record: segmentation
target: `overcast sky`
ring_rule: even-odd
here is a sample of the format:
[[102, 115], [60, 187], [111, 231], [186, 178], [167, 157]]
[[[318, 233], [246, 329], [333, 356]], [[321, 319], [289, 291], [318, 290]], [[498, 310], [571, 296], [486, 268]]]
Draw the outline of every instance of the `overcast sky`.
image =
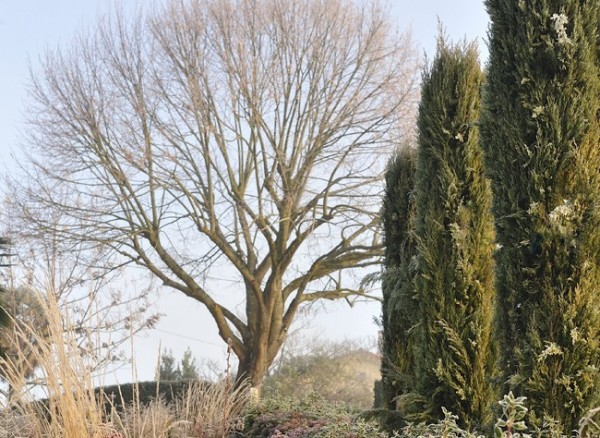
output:
[[[0, 5], [0, 171], [9, 173], [14, 166], [19, 134], [24, 128], [21, 122], [27, 107], [28, 61], [35, 67], [45, 47], [55, 48], [59, 45], [67, 45], [77, 30], [89, 26], [100, 11], [105, 11], [115, 3], [111, 0], [5, 0]], [[157, 330], [135, 339], [136, 359], [139, 379], [146, 380], [153, 378], [159, 344], [171, 348], [178, 357], [189, 345], [196, 357], [224, 361], [226, 349], [216, 334], [216, 328], [200, 305], [173, 292], [163, 291], [159, 311], [167, 314], [160, 323]], [[488, 55], [485, 43], [488, 20], [482, 0], [389, 0], [392, 18], [402, 30], [410, 26], [423, 55], [427, 53], [429, 59], [433, 58], [438, 30], [438, 19], [444, 26], [449, 37], [454, 40], [477, 40], [484, 61]], [[354, 338], [375, 338], [378, 330], [372, 319], [380, 314], [379, 304], [358, 305], [351, 309], [345, 304], [339, 303], [326, 306], [317, 318], [304, 321], [311, 328], [304, 331], [307, 337], [319, 335], [333, 339]], [[130, 380], [131, 371], [125, 369], [119, 373], [120, 384]], [[122, 0], [126, 7], [134, 7], [139, 1]]]

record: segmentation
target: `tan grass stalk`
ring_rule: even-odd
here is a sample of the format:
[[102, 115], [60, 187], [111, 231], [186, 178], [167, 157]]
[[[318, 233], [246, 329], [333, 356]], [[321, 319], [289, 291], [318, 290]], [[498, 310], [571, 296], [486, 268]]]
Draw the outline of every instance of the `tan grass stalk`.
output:
[[[20, 346], [13, 355], [1, 360], [0, 364], [6, 381], [11, 389], [11, 397], [8, 404], [20, 418], [19, 423], [26, 419], [37, 422], [37, 425], [29, 424], [24, 428], [31, 429], [32, 436], [105, 438], [106, 427], [103, 423], [101, 409], [94, 394], [94, 386], [90, 358], [84, 354], [77, 342], [68, 315], [61, 314], [55, 295], [51, 292], [46, 295], [39, 294], [37, 298], [46, 317], [47, 327], [36, 330], [14, 321], [10, 328], [13, 342]], [[31, 368], [22, 364], [27, 364], [37, 369], [36, 375], [42, 384], [42, 389], [47, 399], [47, 403], [34, 403], [31, 388], [26, 385], [23, 369]]]
[[[48, 322], [47, 327], [36, 330], [17, 323], [12, 324], [10, 336], [4, 339], [12, 339], [19, 347], [12, 356], [0, 360], [0, 369], [11, 388], [11, 398], [0, 412], [0, 437], [49, 438], [131, 438], [179, 437], [222, 438], [240, 426], [243, 412], [249, 401], [249, 386], [242, 383], [234, 388], [228, 366], [226, 378], [217, 383], [197, 382], [190, 385], [183, 399], [167, 404], [159, 397], [148, 405], [141, 404], [138, 392], [123, 413], [114, 408], [109, 412], [104, 412], [104, 397], [98, 397], [94, 390], [94, 371], [98, 371], [94, 359], [98, 354], [83, 350], [76, 340], [68, 314], [62, 314], [52, 293], [45, 295], [38, 295], [38, 299]], [[35, 400], [31, 386], [25, 383], [34, 367], [38, 371], [34, 373], [47, 401], [43, 403]]]

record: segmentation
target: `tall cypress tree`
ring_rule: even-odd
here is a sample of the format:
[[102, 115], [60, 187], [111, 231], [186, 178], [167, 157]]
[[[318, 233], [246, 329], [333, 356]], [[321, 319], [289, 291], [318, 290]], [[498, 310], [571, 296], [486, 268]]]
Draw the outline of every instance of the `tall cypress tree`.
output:
[[395, 406], [394, 400], [397, 396], [410, 390], [411, 384], [414, 380], [414, 369], [412, 357], [411, 328], [416, 322], [416, 303], [414, 299], [414, 287], [411, 270], [411, 263], [415, 250], [414, 237], [412, 233], [414, 218], [414, 204], [412, 196], [416, 164], [416, 154], [413, 148], [407, 146], [395, 155], [389, 162], [385, 177], [386, 185], [382, 214], [383, 219], [385, 248], [384, 273], [382, 287], [383, 296], [382, 311], [383, 334], [382, 339], [382, 385], [384, 406], [392, 410]]
[[461, 424], [472, 427], [488, 421], [490, 404], [495, 400], [490, 379], [493, 362], [493, 351], [490, 339], [493, 316], [493, 223], [490, 209], [491, 193], [489, 181], [483, 176], [483, 159], [478, 143], [478, 122], [480, 106], [480, 89], [483, 77], [478, 60], [478, 53], [474, 45], [448, 46], [441, 37], [437, 54], [429, 69], [424, 73], [418, 121], [418, 153], [416, 187], [416, 205], [417, 267], [416, 288], [419, 304], [419, 323], [415, 354], [417, 370], [417, 391], [425, 405], [425, 413], [431, 418], [442, 417], [442, 406], [458, 415]]
[[493, 210], [499, 250], [497, 254], [497, 329], [500, 345], [500, 366], [506, 388], [528, 397], [532, 422], [539, 425], [546, 414], [560, 421], [567, 432], [575, 427], [577, 420], [593, 402], [599, 386], [600, 348], [599, 298], [600, 272], [600, 81], [599, 40], [600, 2], [596, 0], [486, 0], [491, 19], [489, 68], [482, 117], [481, 139], [494, 196]]

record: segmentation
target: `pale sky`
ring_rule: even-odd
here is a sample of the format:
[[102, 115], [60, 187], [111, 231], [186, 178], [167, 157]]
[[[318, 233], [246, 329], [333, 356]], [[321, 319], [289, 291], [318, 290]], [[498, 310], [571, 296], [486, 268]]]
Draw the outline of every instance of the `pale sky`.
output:
[[[107, 11], [115, 3], [111, 0], [4, 0], [0, 5], [0, 119], [0, 172], [10, 172], [14, 166], [19, 134], [24, 128], [22, 121], [27, 105], [28, 61], [36, 68], [39, 57], [46, 47], [52, 48], [67, 45], [77, 31], [90, 25], [99, 12]], [[226, 347], [217, 335], [216, 328], [208, 315], [199, 304], [174, 292], [163, 290], [158, 306], [161, 313], [168, 314], [160, 322], [156, 330], [135, 338], [134, 343], [136, 353], [137, 375], [140, 380], [153, 379], [159, 345], [172, 349], [176, 357], [180, 357], [189, 345], [196, 357], [214, 359], [224, 363]], [[456, 41], [463, 39], [477, 40], [483, 59], [487, 58], [486, 37], [488, 19], [482, 0], [389, 0], [392, 18], [402, 30], [411, 27], [421, 54], [427, 53], [429, 60], [434, 55], [438, 29], [438, 18], [444, 26], [449, 37]], [[372, 320], [380, 314], [379, 303], [360, 304], [351, 309], [345, 303], [329, 304], [316, 318], [304, 322], [311, 327], [304, 330], [307, 337], [319, 335], [330, 339], [359, 338], [376, 338], [378, 329]], [[118, 374], [119, 383], [131, 381], [131, 370], [125, 369]], [[135, 0], [121, 0], [127, 8], [142, 3]]]

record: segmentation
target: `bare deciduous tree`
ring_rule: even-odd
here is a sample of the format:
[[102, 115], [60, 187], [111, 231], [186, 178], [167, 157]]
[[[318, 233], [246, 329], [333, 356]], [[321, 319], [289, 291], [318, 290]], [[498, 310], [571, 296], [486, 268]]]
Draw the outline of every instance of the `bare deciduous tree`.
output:
[[[395, 34], [382, 9], [374, 5], [360, 6], [349, 0], [193, 0], [172, 2], [165, 8], [133, 18], [120, 14], [102, 21], [94, 32], [80, 39], [67, 51], [56, 51], [44, 57], [42, 70], [33, 74], [30, 137], [27, 145], [30, 158], [27, 187], [23, 186], [16, 197], [22, 213], [39, 230], [51, 229], [67, 241], [82, 242], [105, 253], [112, 260], [124, 260], [147, 269], [164, 284], [202, 303], [213, 317], [221, 337], [230, 344], [239, 361], [238, 377], [247, 376], [258, 389], [269, 366], [273, 361], [300, 306], [317, 300], [347, 298], [366, 294], [353, 279], [344, 274], [379, 263], [382, 249], [378, 234], [382, 171], [389, 153], [414, 113], [416, 61], [408, 34]], [[241, 315], [219, 296], [223, 285], [210, 280], [217, 275], [235, 280], [246, 311]], [[37, 219], [39, 209], [59, 210], [66, 220], [56, 226]]]

